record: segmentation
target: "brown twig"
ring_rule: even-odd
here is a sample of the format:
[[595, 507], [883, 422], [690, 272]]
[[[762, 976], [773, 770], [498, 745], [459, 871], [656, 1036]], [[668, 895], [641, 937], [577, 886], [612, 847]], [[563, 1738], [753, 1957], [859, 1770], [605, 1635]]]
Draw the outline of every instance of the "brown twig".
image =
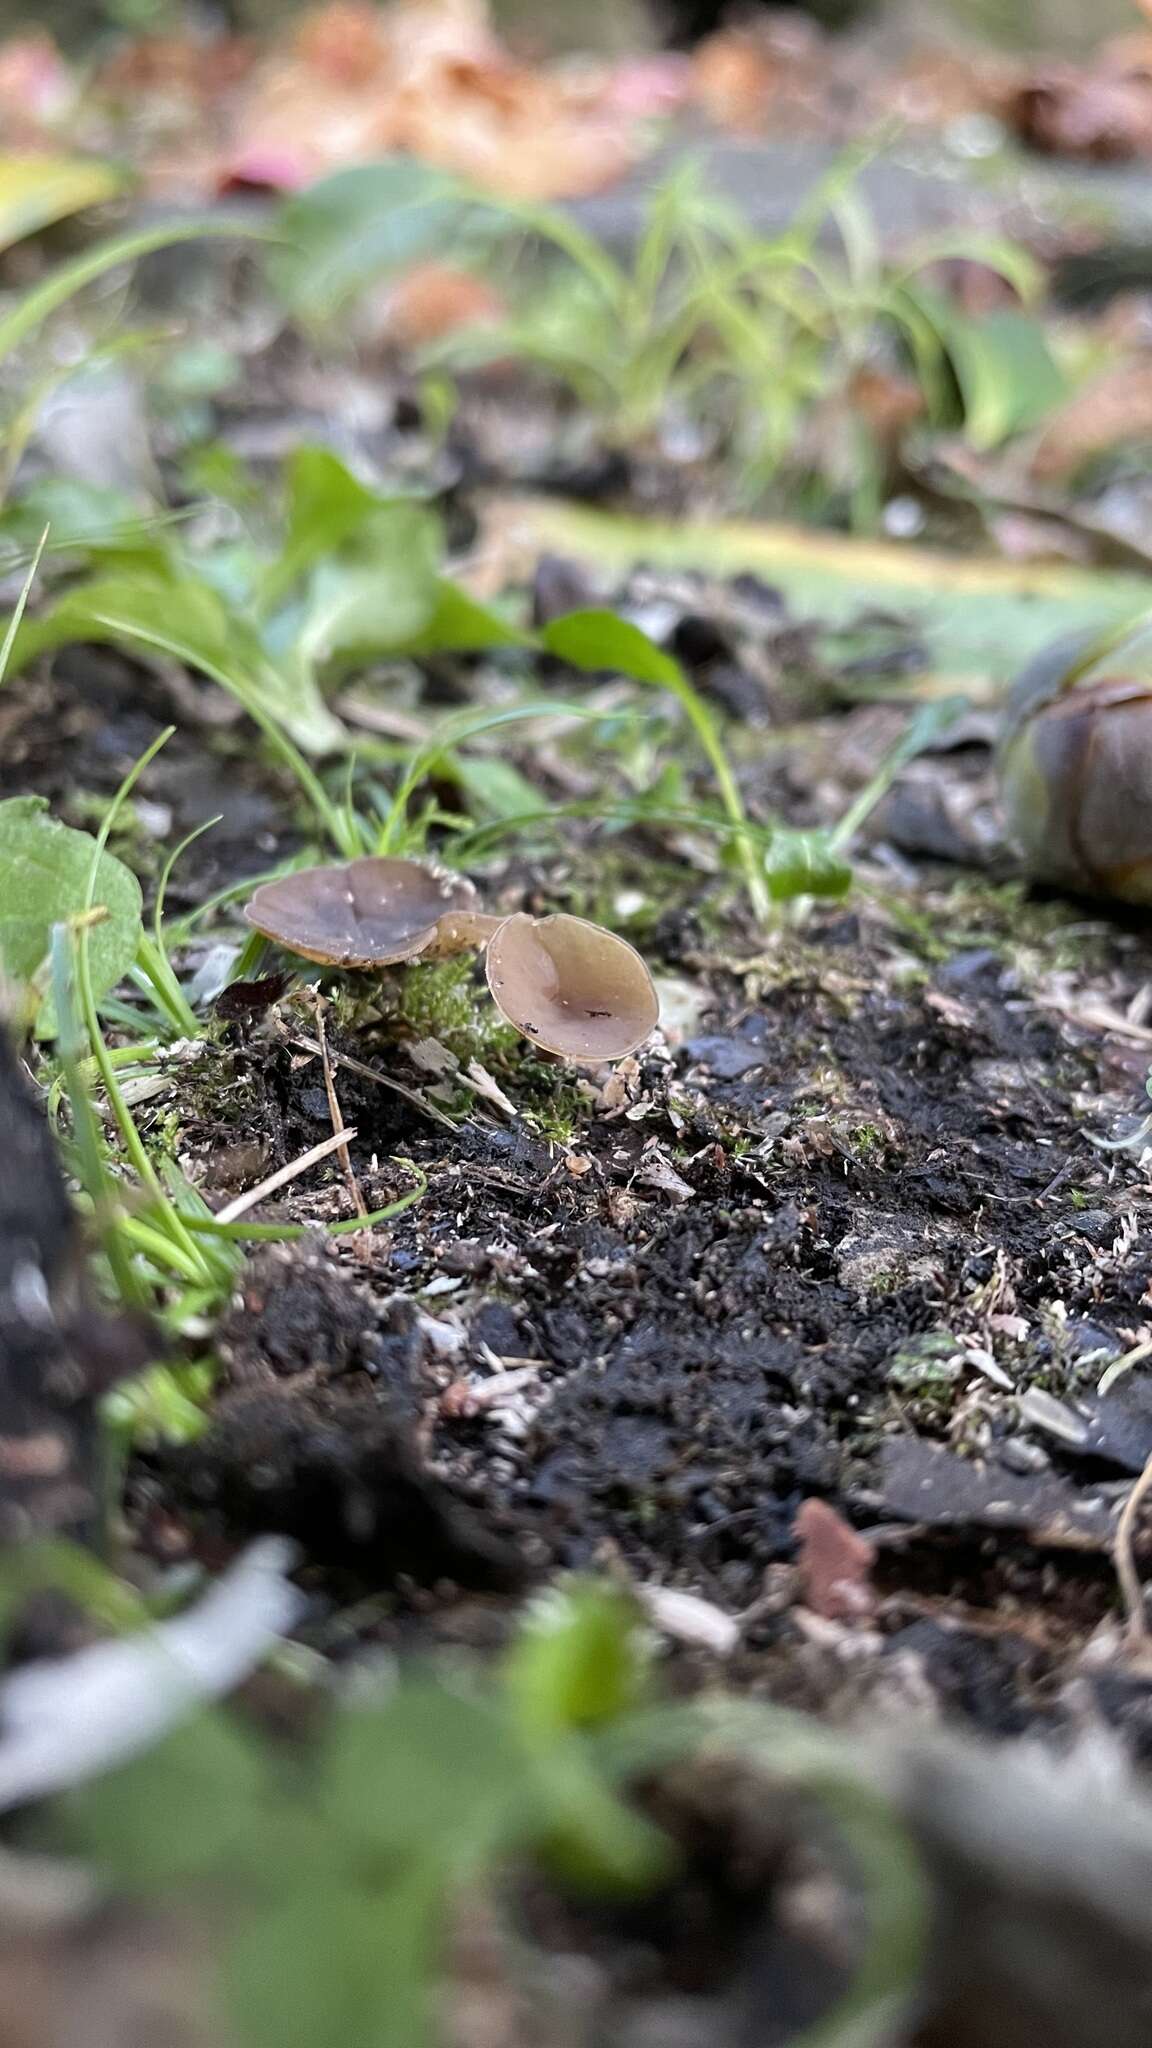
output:
[[[336, 1091], [323, 1014], [323, 999], [317, 992], [314, 1002], [314, 1013], [325, 1087], [333, 1133], [339, 1132], [344, 1128], [345, 1122]], [[339, 1147], [339, 1156], [356, 1214], [363, 1219], [368, 1213], [360, 1190], [346, 1142]]]

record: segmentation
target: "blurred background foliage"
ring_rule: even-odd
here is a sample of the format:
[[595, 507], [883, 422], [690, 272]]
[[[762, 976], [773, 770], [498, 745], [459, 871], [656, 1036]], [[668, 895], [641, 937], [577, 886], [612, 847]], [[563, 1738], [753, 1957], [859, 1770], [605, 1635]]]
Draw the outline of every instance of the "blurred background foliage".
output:
[[[1132, 0], [1099, 0], [1089, 9], [1079, 0], [935, 0], [928, 7], [915, 0], [870, 6], [867, 0], [813, 0], [803, 11], [832, 26], [862, 16], [889, 18], [898, 33], [904, 21], [921, 36], [937, 27], [942, 36], [971, 33], [1008, 46], [1074, 50], [1090, 48], [1104, 36], [1133, 26]], [[567, 0], [494, 0], [493, 13], [508, 41], [536, 51], [599, 50], [613, 54], [668, 37], [703, 35], [726, 19], [748, 18], [763, 10], [755, 2], [725, 6], [724, 0], [583, 0], [578, 9]], [[73, 50], [110, 31], [165, 32], [191, 19], [259, 34], [274, 32], [303, 9], [303, 0], [204, 0], [186, 7], [180, 0], [0, 0], [0, 36], [34, 28], [47, 29]]]

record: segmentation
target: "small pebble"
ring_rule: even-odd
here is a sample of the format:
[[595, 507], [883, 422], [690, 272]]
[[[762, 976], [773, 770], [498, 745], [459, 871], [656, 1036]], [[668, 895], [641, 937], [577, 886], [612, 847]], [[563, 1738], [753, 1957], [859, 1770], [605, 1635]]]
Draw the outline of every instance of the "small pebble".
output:
[[1024, 1437], [1010, 1437], [999, 1445], [999, 1461], [1011, 1471], [1020, 1474], [1040, 1473], [1050, 1467], [1050, 1459], [1043, 1447]]

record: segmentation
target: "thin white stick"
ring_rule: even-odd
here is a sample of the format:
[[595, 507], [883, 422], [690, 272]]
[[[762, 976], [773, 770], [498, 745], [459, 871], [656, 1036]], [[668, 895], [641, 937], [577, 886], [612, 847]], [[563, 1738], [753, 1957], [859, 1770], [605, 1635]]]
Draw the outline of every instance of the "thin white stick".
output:
[[1113, 1361], [1101, 1377], [1097, 1390], [1098, 1397], [1105, 1395], [1117, 1381], [1133, 1367], [1152, 1356], [1152, 1339], [1138, 1344]]
[[236, 1221], [264, 1199], [301, 1175], [314, 1165], [346, 1145], [357, 1133], [353, 1126], [338, 1131], [268, 1177], [253, 1188], [237, 1197], [216, 1213], [215, 1222], [227, 1224]]
[[1126, 1642], [1130, 1653], [1137, 1654], [1148, 1646], [1148, 1625], [1142, 1585], [1134, 1556], [1134, 1542], [1142, 1506], [1152, 1487], [1152, 1458], [1150, 1458], [1129, 1492], [1116, 1530], [1113, 1547], [1113, 1560], [1127, 1615]]

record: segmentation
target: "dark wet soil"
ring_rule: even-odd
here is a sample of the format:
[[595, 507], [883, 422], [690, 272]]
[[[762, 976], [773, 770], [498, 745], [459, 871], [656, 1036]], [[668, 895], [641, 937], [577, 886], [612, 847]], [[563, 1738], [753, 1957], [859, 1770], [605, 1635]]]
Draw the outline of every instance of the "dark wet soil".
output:
[[[531, 1565], [620, 1560], [637, 1576], [701, 1591], [730, 1613], [755, 1609], [767, 1573], [793, 1558], [796, 1509], [813, 1492], [846, 1507], [857, 1524], [908, 1523], [913, 1535], [885, 1548], [882, 1578], [896, 1615], [906, 1590], [945, 1612], [957, 1597], [990, 1617], [1015, 1571], [1051, 1621], [1082, 1629], [1105, 1616], [1113, 1598], [1103, 1518], [1052, 1603], [1043, 1598], [1044, 1559], [1028, 1545], [1056, 1521], [1040, 1480], [1074, 1494], [1085, 1469], [1019, 1428], [1014, 1395], [968, 1368], [933, 1386], [932, 1357], [990, 1340], [1010, 1385], [1086, 1394], [1141, 1321], [1148, 1265], [1123, 1223], [1142, 1197], [1100, 1163], [1072, 1102], [1095, 1081], [1092, 1063], [1033, 1002], [1004, 999], [1011, 972], [995, 947], [956, 997], [955, 955], [905, 989], [891, 985], [891, 927], [839, 916], [780, 949], [774, 989], [748, 1005], [721, 975], [705, 1029], [672, 1056], [640, 1060], [624, 1111], [590, 1112], [566, 1153], [525, 1126], [475, 1117], [447, 1143], [386, 1094], [354, 1080], [340, 1092], [372, 1201], [371, 1157], [402, 1146], [430, 1178], [424, 1200], [367, 1249], [273, 1250], [260, 1257], [225, 1337], [232, 1385], [208, 1439], [173, 1462], [172, 1479], [194, 1505], [216, 1469], [225, 1519], [266, 1527], [255, 1489], [228, 1480], [291, 1440], [297, 1458], [307, 1414], [321, 1495], [333, 1431], [351, 1432], [368, 1473], [381, 1412], [418, 1440], [432, 1470]], [[314, 1071], [265, 1041], [258, 1066], [243, 1048], [208, 1056], [242, 1071], [245, 1129], [267, 1121], [273, 1157], [316, 1140], [327, 1114]], [[981, 1541], [981, 1502], [966, 1500], [943, 1548], [931, 1531], [958, 1451], [992, 1506], [1016, 1487], [1020, 1506], [1008, 1541]], [[512, 1429], [466, 1410], [486, 1371], [535, 1369]], [[948, 1446], [929, 1501], [914, 1514], [915, 1473], [886, 1474], [895, 1440]], [[1117, 1480], [1152, 1447], [1152, 1415], [1090, 1472], [1092, 1488]], [[310, 1528], [295, 1486], [293, 1525], [322, 1560], [343, 1546], [330, 1506]], [[476, 1541], [450, 1573], [471, 1586], [489, 1582], [487, 1546]], [[446, 1562], [433, 1542], [422, 1560], [396, 1555], [395, 1572], [438, 1579]], [[780, 1625], [755, 1621], [751, 1637], [770, 1651]]]
[[[349, 983], [328, 1009], [328, 1036], [362, 1198], [377, 1208], [427, 1177], [424, 1195], [389, 1227], [327, 1240], [322, 1225], [349, 1212], [348, 1187], [330, 1161], [258, 1214], [316, 1226], [306, 1242], [257, 1250], [215, 1340], [223, 1372], [208, 1431], [196, 1444], [139, 1458], [129, 1484], [131, 1524], [145, 1551], [218, 1559], [253, 1530], [282, 1529], [299, 1540], [315, 1601], [307, 1627], [317, 1644], [498, 1638], [522, 1591], [558, 1566], [593, 1565], [700, 1595], [740, 1625], [730, 1671], [744, 1686], [827, 1708], [912, 1667], [945, 1715], [1004, 1733], [1059, 1714], [1066, 1680], [1118, 1613], [1110, 1546], [1125, 1491], [1152, 1451], [1152, 1412], [1135, 1373], [1101, 1402], [1094, 1391], [1107, 1364], [1143, 1341], [1149, 1319], [1148, 1192], [1136, 1150], [1103, 1153], [1093, 1141], [1137, 1126], [1150, 1041], [1141, 1021], [1152, 947], [1140, 928], [988, 878], [989, 756], [980, 741], [917, 765], [880, 817], [855, 898], [756, 939], [725, 877], [700, 872], [650, 827], [615, 838], [605, 885], [602, 844], [575, 827], [568, 852], [493, 871], [500, 901], [573, 907], [649, 884], [636, 935], [665, 984], [666, 1032], [620, 1071], [581, 1082], [559, 1067], [479, 1038], [471, 1046], [506, 1098], [440, 1088], [413, 1059], [398, 970], [369, 997]], [[215, 1204], [306, 1151], [331, 1130], [310, 998], [283, 978], [225, 999], [207, 1040], [182, 1058], [156, 1105], [185, 1169]], [[180, 678], [180, 727], [145, 777], [131, 856], [147, 877], [149, 819], [160, 846], [217, 812], [224, 821], [191, 849], [172, 886], [177, 910], [272, 865], [302, 843], [296, 805], [214, 697]], [[171, 718], [172, 681], [105, 651], [78, 651], [5, 693], [2, 791], [39, 789], [78, 823]], [[748, 786], [809, 823], [889, 740], [898, 712], [842, 709], [773, 729], [772, 705], [747, 763]], [[855, 1618], [812, 1597], [796, 1516], [808, 1498], [824, 1499], [872, 1545], [867, 1599]], [[1152, 1746], [1143, 1682], [1098, 1683], [1104, 1709], [1141, 1750]], [[959, 829], [968, 867], [942, 865], [933, 836], [943, 787]]]
[[[392, 1226], [337, 1242], [319, 1233], [349, 1202], [328, 1164], [259, 1215], [317, 1225], [310, 1240], [257, 1250], [216, 1340], [224, 1370], [208, 1433], [195, 1445], [139, 1459], [130, 1499], [141, 1545], [218, 1556], [253, 1530], [281, 1529], [299, 1539], [316, 1599], [309, 1630], [327, 1648], [363, 1637], [493, 1640], [523, 1589], [556, 1567], [595, 1565], [700, 1594], [743, 1625], [733, 1670], [747, 1687], [828, 1705], [828, 1642], [810, 1638], [794, 1521], [806, 1498], [825, 1499], [874, 1545], [867, 1621], [824, 1620], [824, 1634], [870, 1640], [876, 1669], [915, 1662], [946, 1714], [1004, 1733], [1059, 1712], [1062, 1682], [1116, 1607], [1109, 1548], [1118, 1505], [1152, 1448], [1152, 1407], [1138, 1399], [1140, 1373], [1097, 1402], [1097, 1379], [1148, 1326], [1147, 1191], [1135, 1153], [1100, 1153], [1092, 1139], [1135, 1126], [1146, 1059], [1134, 1006], [1152, 963], [1148, 939], [1078, 910], [927, 865], [911, 895], [884, 882], [874, 857], [856, 907], [827, 907], [754, 947], [726, 882], [686, 878], [694, 907], [669, 901], [645, 944], [694, 1012], [618, 1073], [578, 1085], [559, 1066], [485, 1053], [515, 1115], [458, 1095], [451, 1129], [419, 1110], [429, 1086], [382, 991], [371, 1023], [330, 1011], [330, 1048], [409, 1088], [417, 1102], [352, 1069], [335, 1069], [363, 1199], [377, 1207], [426, 1175], [426, 1193]], [[280, 980], [229, 1012], [171, 1079], [180, 1159], [215, 1203], [314, 1145], [331, 1128], [309, 1003]], [[245, 817], [265, 819], [260, 867], [292, 843], [281, 793], [225, 734], [210, 801], [241, 823], [214, 836], [214, 881], [233, 881], [252, 857]], [[109, 661], [105, 693], [75, 715], [86, 787], [112, 786], [153, 727], [149, 684]], [[196, 811], [204, 739], [179, 734], [147, 799]], [[5, 773], [59, 796], [34, 691], [12, 727], [28, 749]], [[1142, 1685], [1104, 1700], [1143, 1750], [1152, 1740]], [[1065, 1432], [1020, 1408], [1031, 1390], [1060, 1403]], [[1091, 1447], [1067, 1442], [1068, 1416], [1094, 1419]], [[136, 714], [117, 724], [117, 681]]]

